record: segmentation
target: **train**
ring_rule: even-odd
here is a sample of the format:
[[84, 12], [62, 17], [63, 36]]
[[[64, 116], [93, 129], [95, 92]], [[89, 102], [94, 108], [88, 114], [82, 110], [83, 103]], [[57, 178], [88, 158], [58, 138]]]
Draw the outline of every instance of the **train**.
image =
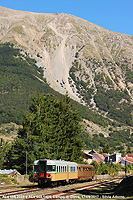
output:
[[41, 186], [47, 185], [51, 185], [55, 186], [59, 184], [73, 183], [79, 181], [92, 180], [94, 177], [94, 167], [91, 165], [82, 164], [78, 164], [75, 162], [66, 161], [62, 160], [53, 160], [45, 159], [42, 159], [34, 161], [33, 166], [33, 178], [34, 182], [38, 182], [38, 185]]

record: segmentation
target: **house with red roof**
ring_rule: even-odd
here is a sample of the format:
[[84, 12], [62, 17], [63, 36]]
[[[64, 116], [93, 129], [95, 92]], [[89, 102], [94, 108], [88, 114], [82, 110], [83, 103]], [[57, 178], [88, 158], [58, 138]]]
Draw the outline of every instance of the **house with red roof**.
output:
[[131, 163], [133, 166], [133, 157], [125, 156], [127, 157], [125, 157], [121, 159], [121, 165], [125, 166], [125, 162], [127, 164]]
[[94, 153], [93, 156], [93, 161], [95, 161], [99, 164], [101, 163], [99, 162], [104, 162], [104, 156], [103, 155], [98, 153]]
[[86, 161], [90, 164], [91, 162], [96, 161], [99, 165], [99, 163], [104, 161], [104, 156], [101, 154], [100, 154], [93, 149], [91, 150], [83, 150], [84, 155], [89, 156], [87, 161], [87, 158], [85, 161]]
[[126, 156], [131, 157], [133, 158], [133, 154], [126, 154]]
[[86, 163], [91, 164], [93, 160], [93, 155], [88, 153], [88, 151], [84, 150], [83, 153], [83, 158], [84, 162], [88, 162]]
[[110, 160], [113, 164], [117, 164], [119, 160], [121, 160], [122, 159], [121, 154], [122, 153], [118, 153], [114, 152], [115, 153], [110, 155], [108, 154], [109, 155], [105, 157], [104, 161], [106, 162], [110, 162]]

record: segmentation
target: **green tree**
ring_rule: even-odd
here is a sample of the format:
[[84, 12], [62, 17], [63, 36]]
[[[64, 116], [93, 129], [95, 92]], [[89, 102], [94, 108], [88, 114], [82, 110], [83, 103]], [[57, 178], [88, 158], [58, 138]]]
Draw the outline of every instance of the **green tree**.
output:
[[106, 146], [103, 147], [103, 153], [109, 153], [110, 151], [110, 147], [108, 143], [104, 145]]
[[14, 142], [12, 146], [12, 150], [10, 152], [8, 157], [9, 161], [9, 165], [13, 166], [23, 173], [24, 173], [25, 169], [25, 156], [27, 150], [28, 156], [28, 169], [31, 170], [33, 162], [36, 159], [44, 158], [51, 159], [60, 159], [81, 162], [81, 159], [83, 143], [81, 139], [79, 139], [79, 135], [81, 132], [80, 118], [77, 111], [72, 109], [70, 105], [70, 98], [66, 94], [63, 100], [58, 100], [52, 95], [39, 94], [38, 97], [32, 99], [29, 109], [29, 113], [27, 113], [23, 120], [23, 128], [19, 129], [17, 138]]
[[97, 174], [97, 173], [99, 166], [97, 162], [95, 161], [91, 164], [94, 166], [94, 170], [96, 174]]
[[122, 151], [122, 157], [125, 157], [126, 153], [124, 148]]
[[10, 151], [11, 145], [8, 140], [6, 141], [5, 142], [3, 138], [1, 138], [0, 151], [0, 169], [4, 169], [5, 168], [5, 164], [7, 161], [7, 157], [6, 154], [7, 156], [9, 149]]
[[130, 153], [131, 153], [131, 145], [129, 143], [127, 146], [127, 151], [125, 152]]
[[109, 165], [107, 164], [102, 163], [104, 162], [100, 162], [98, 170], [98, 174], [105, 175], [103, 174], [108, 174], [109, 172]]
[[128, 163], [127, 166], [127, 172], [133, 172], [133, 165], [130, 163]]
[[110, 173], [109, 172], [109, 164], [107, 163], [103, 164], [105, 163], [101, 162], [99, 164], [95, 161], [91, 164], [94, 166], [94, 170], [97, 175], [102, 175]]

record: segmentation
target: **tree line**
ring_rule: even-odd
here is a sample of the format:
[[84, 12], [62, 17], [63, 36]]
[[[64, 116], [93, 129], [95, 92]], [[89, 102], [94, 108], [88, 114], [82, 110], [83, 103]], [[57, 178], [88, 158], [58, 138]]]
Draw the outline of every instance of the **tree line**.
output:
[[70, 105], [70, 98], [66, 94], [62, 100], [57, 99], [52, 95], [39, 94], [37, 97], [33, 98], [30, 104], [29, 110], [23, 119], [23, 124], [22, 122], [23, 127], [18, 130], [18, 135], [14, 140], [9, 146], [8, 150], [6, 150], [4, 154], [4, 158], [2, 164], [3, 168], [15, 168], [20, 172], [24, 174], [26, 165], [26, 154], [29, 156], [27, 161], [28, 165], [28, 172], [31, 172], [33, 167], [33, 161], [39, 159], [43, 158], [50, 159], [60, 159], [68, 161], [74, 161], [82, 164], [82, 155], [83, 141], [78, 137], [81, 133], [82, 129], [80, 123], [80, 118], [78, 113], [76, 110], [72, 110], [72, 105]]

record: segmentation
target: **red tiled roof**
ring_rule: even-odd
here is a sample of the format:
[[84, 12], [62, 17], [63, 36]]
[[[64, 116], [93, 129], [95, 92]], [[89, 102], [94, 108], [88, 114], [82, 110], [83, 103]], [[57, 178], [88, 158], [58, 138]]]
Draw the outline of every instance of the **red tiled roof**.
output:
[[125, 157], [125, 159], [124, 160], [128, 162], [133, 163], [133, 158], [131, 157]]
[[127, 154], [128, 157], [132, 157], [133, 159], [133, 154]]
[[101, 154], [103, 155], [108, 156], [111, 154], [106, 153]]
[[97, 153], [102, 160], [104, 160], [104, 156], [101, 154]]
[[98, 164], [104, 160], [104, 156], [102, 154], [94, 153], [93, 156], [93, 160], [97, 162]]
[[83, 150], [84, 153], [88, 154], [91, 150]]

